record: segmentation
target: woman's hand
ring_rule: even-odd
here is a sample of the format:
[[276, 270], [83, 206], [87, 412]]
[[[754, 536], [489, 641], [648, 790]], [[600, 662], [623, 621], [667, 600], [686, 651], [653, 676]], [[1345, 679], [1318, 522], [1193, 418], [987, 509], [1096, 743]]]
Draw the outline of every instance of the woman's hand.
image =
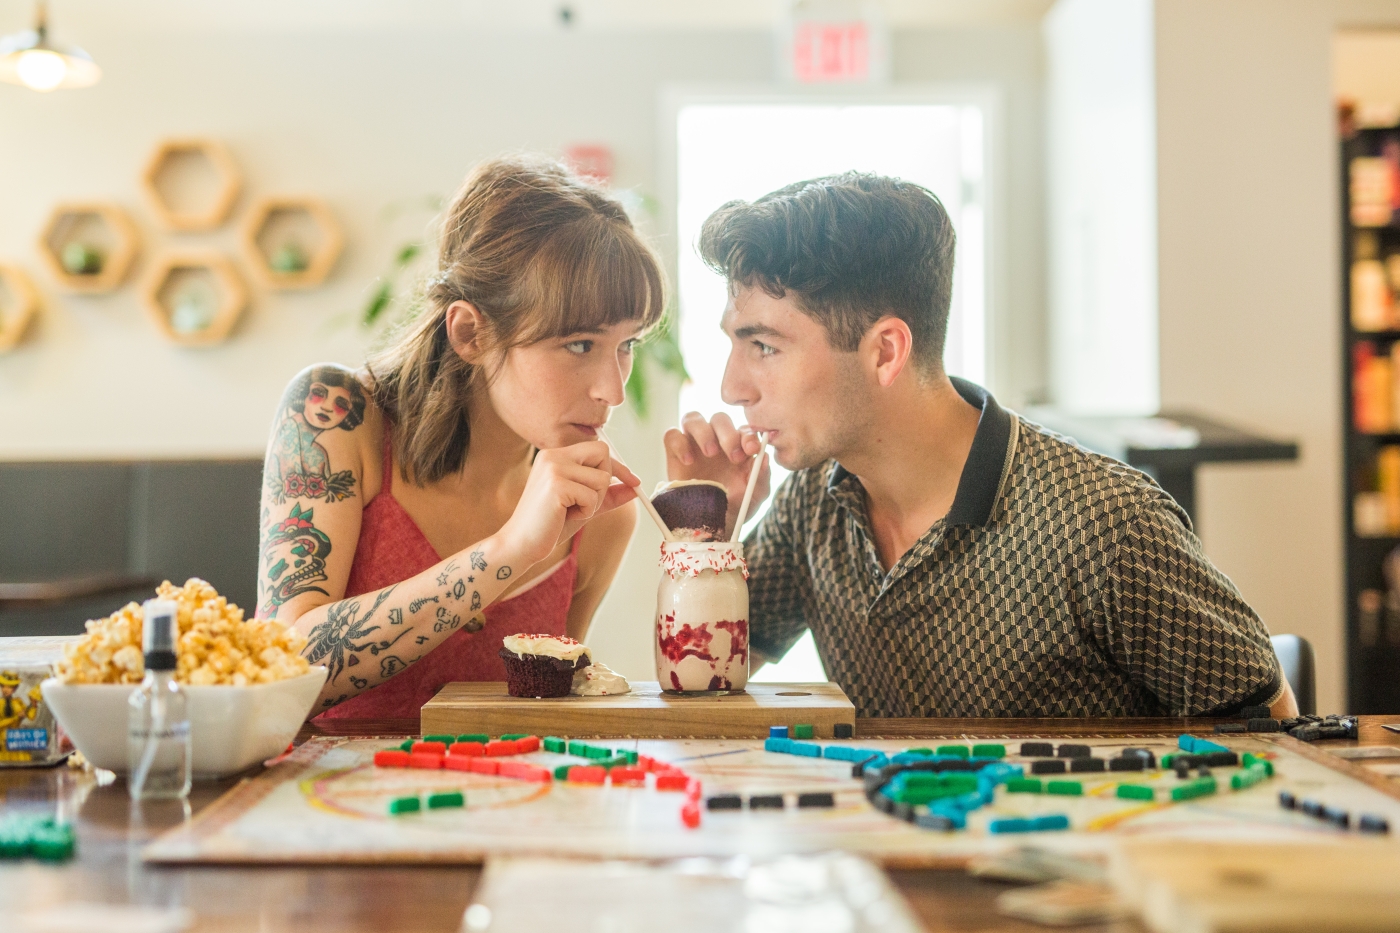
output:
[[568, 539], [590, 520], [635, 498], [640, 479], [621, 462], [613, 458], [607, 445], [601, 441], [589, 441], [562, 448], [540, 450], [536, 456], [524, 490], [514, 512], [500, 532], [531, 564], [545, 559], [561, 541]]
[[[750, 471], [755, 465], [754, 459], [762, 445], [756, 433], [746, 425], [737, 429], [727, 414], [719, 413], [708, 421], [699, 412], [690, 412], [683, 416], [680, 429], [669, 429], [664, 436], [668, 476], [672, 480], [709, 480], [723, 484], [728, 494], [727, 534], [734, 528]], [[768, 496], [770, 477], [768, 458], [758, 465], [760, 472], [746, 520]]]

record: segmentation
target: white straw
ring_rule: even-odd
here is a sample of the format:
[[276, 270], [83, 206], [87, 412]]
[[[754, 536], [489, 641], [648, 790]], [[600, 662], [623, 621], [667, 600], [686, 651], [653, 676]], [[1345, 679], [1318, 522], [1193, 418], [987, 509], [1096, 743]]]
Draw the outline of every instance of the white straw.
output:
[[731, 538], [731, 543], [737, 543], [739, 539], [756, 484], [757, 478], [762, 467], [767, 448], [766, 436], [760, 434], [761, 445], [760, 450], [755, 457], [751, 471], [746, 484], [746, 488], [733, 532]]
[[[640, 486], [636, 488], [636, 496], [661, 531], [664, 540], [669, 542], [675, 540], [668, 526], [659, 514], [650, 500], [642, 491]], [[608, 446], [616, 457], [617, 453], [616, 448], [600, 427], [597, 434]]]

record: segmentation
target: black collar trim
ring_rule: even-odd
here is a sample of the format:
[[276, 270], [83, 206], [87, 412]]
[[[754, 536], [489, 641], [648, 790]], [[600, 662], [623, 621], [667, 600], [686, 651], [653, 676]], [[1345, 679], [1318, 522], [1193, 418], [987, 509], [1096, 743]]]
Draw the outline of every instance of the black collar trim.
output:
[[[981, 411], [977, 430], [955, 494], [955, 498], [946, 520], [949, 525], [985, 526], [990, 520], [994, 509], [1002, 495], [1011, 472], [1019, 429], [1018, 418], [998, 404], [990, 392], [980, 386], [957, 377], [951, 377], [951, 382], [962, 398]], [[852, 475], [838, 463], [833, 465], [827, 481], [827, 489], [835, 494]]]

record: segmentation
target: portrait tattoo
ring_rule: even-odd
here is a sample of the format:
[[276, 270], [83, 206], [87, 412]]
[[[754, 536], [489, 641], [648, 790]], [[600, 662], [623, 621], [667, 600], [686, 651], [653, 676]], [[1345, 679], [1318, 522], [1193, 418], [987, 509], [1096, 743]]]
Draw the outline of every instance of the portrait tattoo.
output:
[[386, 649], [396, 641], [375, 639], [371, 635], [380, 629], [380, 625], [370, 625], [370, 620], [396, 587], [389, 587], [379, 593], [371, 607], [360, 616], [360, 600], [352, 598], [329, 604], [327, 619], [312, 628], [308, 635], [308, 643], [303, 655], [313, 664], [325, 660], [330, 672], [329, 681], [334, 682], [347, 665], [354, 666], [359, 663], [358, 653], [367, 650], [374, 654]]
[[326, 563], [332, 548], [329, 537], [313, 525], [314, 509], [303, 510], [295, 502], [287, 518], [266, 532], [261, 550], [265, 577], [259, 581], [264, 594], [258, 613], [264, 618], [275, 618], [279, 606], [301, 594], [311, 592], [328, 594], [316, 584], [327, 580]]
[[336, 429], [352, 431], [363, 422], [366, 401], [363, 389], [354, 375], [329, 367], [317, 367], [303, 376], [288, 390], [265, 464], [264, 483], [270, 498], [275, 504], [283, 504], [289, 499], [320, 499], [336, 502], [352, 497], [356, 480], [351, 470], [332, 471], [327, 450], [317, 440], [322, 433]]

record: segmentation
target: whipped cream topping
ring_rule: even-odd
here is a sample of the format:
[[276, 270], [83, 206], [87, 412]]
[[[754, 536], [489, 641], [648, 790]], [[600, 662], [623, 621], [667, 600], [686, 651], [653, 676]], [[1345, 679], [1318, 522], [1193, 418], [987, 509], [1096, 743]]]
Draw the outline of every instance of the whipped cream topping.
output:
[[530, 655], [549, 657], [567, 661], [576, 661], [588, 652], [587, 646], [571, 638], [539, 634], [521, 634], [506, 636], [503, 640], [503, 647], [519, 656]]
[[660, 546], [660, 567], [673, 579], [682, 576], [697, 576], [703, 571], [713, 571], [717, 574], [737, 570], [741, 572], [746, 581], [748, 577], [747, 565], [742, 555], [742, 545], [737, 543], [708, 541], [702, 542], [663, 542]]
[[599, 696], [624, 694], [630, 692], [630, 685], [625, 678], [601, 663], [596, 663], [578, 670], [574, 674], [570, 694], [578, 696]]

